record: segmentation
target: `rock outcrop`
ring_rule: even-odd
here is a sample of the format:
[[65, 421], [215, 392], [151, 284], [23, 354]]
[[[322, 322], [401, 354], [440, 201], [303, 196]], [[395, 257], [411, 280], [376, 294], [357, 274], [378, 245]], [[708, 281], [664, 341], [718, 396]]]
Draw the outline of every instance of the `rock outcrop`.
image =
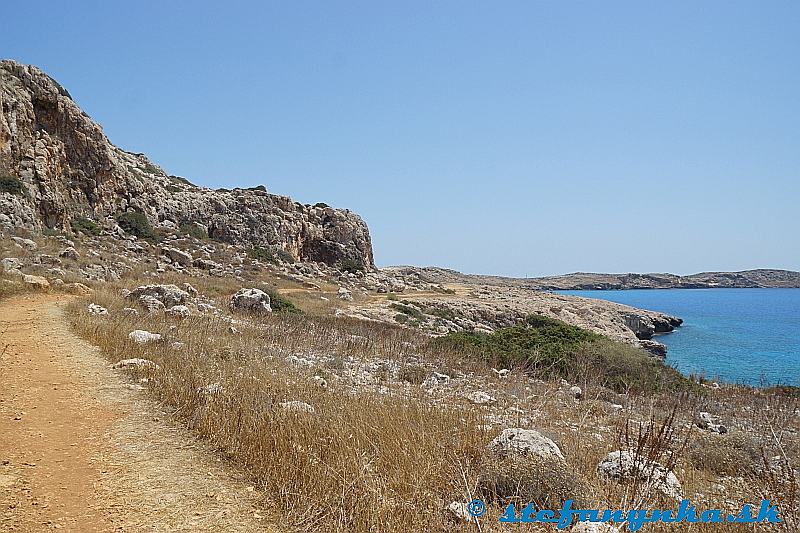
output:
[[268, 248], [300, 260], [316, 261], [333, 264], [352, 259], [371, 269], [374, 263], [370, 236], [365, 222], [356, 214], [322, 204], [302, 205], [287, 197], [268, 193], [263, 187], [251, 189], [213, 190], [196, 186], [182, 178], [168, 175], [143, 155], [126, 152], [113, 145], [94, 121], [76, 105], [67, 91], [38, 68], [5, 60], [0, 62], [0, 175], [6, 185], [0, 189], [0, 228], [23, 228], [34, 231], [48, 229], [69, 230], [75, 220], [86, 218], [104, 230], [120, 232], [114, 217], [129, 211], [142, 212], [153, 227], [175, 230], [183, 227], [206, 233], [215, 239], [236, 244]]

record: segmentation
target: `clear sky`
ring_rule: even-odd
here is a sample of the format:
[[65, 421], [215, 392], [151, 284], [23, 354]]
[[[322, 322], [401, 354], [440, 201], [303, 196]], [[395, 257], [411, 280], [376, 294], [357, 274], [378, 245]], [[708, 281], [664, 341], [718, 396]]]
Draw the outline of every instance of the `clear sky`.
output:
[[257, 1], [2, 1], [0, 56], [39, 66], [61, 82], [120, 148], [145, 153], [168, 171], [209, 187], [265, 185], [272, 192], [289, 195], [305, 203], [323, 202], [359, 212], [370, 225], [377, 264], [439, 265], [469, 272], [527, 276], [582, 271], [618, 272], [732, 270], [760, 267], [800, 268], [800, 1], [538, 1], [267, 2]]

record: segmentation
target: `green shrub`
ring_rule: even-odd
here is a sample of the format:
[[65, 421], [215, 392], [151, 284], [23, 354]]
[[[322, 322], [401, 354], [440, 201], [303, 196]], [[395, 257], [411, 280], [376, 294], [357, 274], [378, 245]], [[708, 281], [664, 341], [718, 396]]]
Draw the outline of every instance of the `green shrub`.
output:
[[303, 314], [303, 311], [287, 298], [272, 288], [265, 291], [270, 296], [272, 312], [282, 314]]
[[208, 234], [206, 230], [200, 225], [196, 223], [192, 222], [185, 222], [180, 225], [180, 231], [185, 234], [193, 238], [204, 240], [209, 238]]
[[125, 232], [142, 239], [153, 240], [157, 239], [157, 235], [146, 216], [142, 212], [134, 211], [128, 211], [117, 215], [116, 219], [118, 224]]
[[21, 180], [15, 177], [7, 175], [0, 175], [0, 193], [10, 193], [19, 196], [26, 196], [26, 190]]
[[617, 392], [671, 390], [687, 388], [690, 382], [674, 369], [635, 346], [611, 340], [590, 331], [541, 315], [531, 315], [523, 324], [498, 330], [490, 334], [464, 331], [450, 334], [430, 341], [429, 348], [435, 350], [447, 350], [480, 357], [493, 364], [505, 367], [524, 367], [529, 372], [547, 379], [562, 378], [572, 382], [589, 382], [607, 387]]
[[425, 315], [419, 310], [411, 305], [407, 305], [403, 303], [391, 303], [390, 307], [409, 317], [421, 321], [425, 319]]
[[398, 295], [396, 293], [392, 292], [391, 292], [387, 294], [387, 299], [390, 301], [398, 301], [399, 299]]
[[294, 257], [288, 252], [280, 248], [276, 248], [272, 249], [260, 247], [254, 247], [247, 253], [250, 257], [257, 260], [274, 264], [278, 264], [280, 261], [288, 263], [294, 263], [295, 261]]
[[344, 272], [348, 272], [354, 274], [360, 271], [363, 272], [365, 268], [364, 264], [358, 260], [349, 258], [343, 260], [340, 265], [340, 270]]
[[71, 225], [73, 232], [81, 232], [86, 235], [93, 236], [98, 236], [101, 232], [101, 227], [93, 221], [87, 218], [83, 217], [79, 217], [72, 220]]

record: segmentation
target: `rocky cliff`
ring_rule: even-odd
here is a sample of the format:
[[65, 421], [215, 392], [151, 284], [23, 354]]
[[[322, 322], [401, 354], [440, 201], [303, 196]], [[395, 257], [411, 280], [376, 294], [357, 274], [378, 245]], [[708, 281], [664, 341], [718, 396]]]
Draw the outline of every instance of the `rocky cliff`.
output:
[[39, 69], [5, 60], [0, 62], [0, 216], [0, 227], [41, 231], [45, 229], [69, 230], [75, 219], [87, 218], [109, 231], [119, 231], [115, 218], [128, 211], [141, 212], [155, 228], [175, 229], [186, 224], [194, 225], [214, 239], [247, 246], [267, 247], [287, 252], [297, 259], [335, 264], [350, 259], [374, 268], [370, 236], [365, 221], [348, 210], [333, 209], [324, 204], [304, 205], [260, 189], [213, 190], [196, 186], [184, 179], [168, 175], [141, 154], [128, 153], [114, 146], [95, 122], [77, 106], [65, 89]]

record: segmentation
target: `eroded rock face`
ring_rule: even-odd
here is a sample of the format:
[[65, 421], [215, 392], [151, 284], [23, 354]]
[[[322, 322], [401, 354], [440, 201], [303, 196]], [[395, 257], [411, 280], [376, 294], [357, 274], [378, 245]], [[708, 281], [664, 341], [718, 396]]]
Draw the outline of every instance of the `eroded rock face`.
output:
[[295, 260], [318, 261], [333, 264], [350, 258], [370, 268], [374, 267], [371, 241], [367, 226], [359, 216], [349, 211], [332, 208], [324, 204], [304, 205], [259, 189], [213, 190], [195, 186], [183, 179], [168, 175], [143, 155], [128, 153], [111, 144], [98, 124], [80, 109], [61, 86], [39, 69], [6, 60], [0, 62], [0, 172], [21, 180], [25, 194], [0, 193], [0, 229], [14, 227], [37, 231], [47, 228], [63, 230], [69, 228], [73, 219], [87, 217], [109, 231], [115, 230], [114, 215], [133, 210], [142, 212], [154, 227], [176, 228], [179, 222], [200, 227], [215, 239], [243, 245], [277, 248], [289, 253]]

